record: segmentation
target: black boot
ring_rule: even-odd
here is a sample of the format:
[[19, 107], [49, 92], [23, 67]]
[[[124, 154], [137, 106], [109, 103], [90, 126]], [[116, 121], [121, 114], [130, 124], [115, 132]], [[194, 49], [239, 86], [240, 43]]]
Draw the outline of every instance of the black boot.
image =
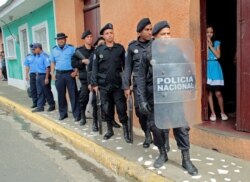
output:
[[98, 131], [98, 127], [97, 120], [95, 117], [93, 120], [92, 131], [97, 132]]
[[151, 143], [153, 142], [151, 134], [149, 128], [145, 133], [145, 140], [143, 144], [143, 148], [149, 148]]
[[120, 128], [121, 127], [114, 119], [112, 122], [113, 127], [116, 128]]
[[128, 124], [127, 123], [123, 123], [123, 126], [122, 124], [123, 128], [124, 138], [127, 143], [131, 143], [132, 142], [130, 136], [129, 137]]
[[193, 164], [190, 159], [189, 150], [182, 150], [182, 167], [187, 170], [190, 175], [196, 175], [198, 174], [198, 170]]
[[81, 110], [81, 120], [79, 124], [81, 125], [79, 126], [82, 126], [86, 124], [86, 120], [85, 111], [83, 110]]
[[164, 145], [167, 152], [171, 151], [170, 150], [169, 139], [169, 132], [165, 132], [164, 130], [164, 133], [165, 145]]
[[164, 146], [160, 147], [158, 147], [160, 154], [156, 160], [155, 159], [154, 166], [155, 168], [159, 168], [163, 166], [164, 164], [168, 159], [167, 153]]
[[106, 134], [104, 135], [103, 139], [106, 140], [110, 139], [114, 134], [112, 125], [111, 121], [107, 121], [107, 129], [108, 129]]

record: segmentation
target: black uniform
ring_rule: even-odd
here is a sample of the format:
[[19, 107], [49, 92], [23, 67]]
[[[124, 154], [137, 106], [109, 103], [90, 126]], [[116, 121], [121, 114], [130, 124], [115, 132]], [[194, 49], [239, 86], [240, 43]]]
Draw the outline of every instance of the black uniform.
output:
[[139, 119], [140, 124], [143, 131], [146, 133], [147, 129], [147, 127], [146, 116], [140, 113], [139, 110], [139, 102], [137, 94], [137, 84], [138, 72], [140, 64], [140, 60], [142, 55], [143, 50], [144, 50], [150, 45], [150, 41], [144, 42], [140, 42], [138, 39], [137, 41], [133, 41], [129, 44], [127, 52], [127, 56], [126, 58], [124, 75], [123, 84], [123, 89], [129, 89], [129, 88], [131, 84], [131, 76], [132, 74], [133, 86], [133, 90], [135, 102], [134, 101], [136, 114]]
[[[77, 68], [79, 72], [79, 77], [81, 84], [80, 92], [79, 97], [81, 111], [81, 115], [83, 123], [81, 124], [85, 124], [86, 122], [85, 110], [89, 100], [89, 96], [88, 81], [87, 65], [83, 63], [82, 64], [82, 59], [89, 59], [94, 50], [94, 48], [88, 49], [84, 46], [83, 46], [76, 48], [75, 52], [72, 57], [71, 60], [71, 64], [73, 68]], [[80, 54], [82, 55], [79, 55]]]
[[126, 111], [127, 110], [126, 101], [122, 87], [122, 72], [124, 67], [125, 59], [125, 51], [123, 46], [119, 44], [115, 43], [112, 47], [107, 47], [106, 45], [102, 45], [97, 48], [94, 57], [92, 72], [91, 81], [92, 86], [98, 86], [100, 91], [102, 107], [102, 112], [105, 113], [105, 119], [107, 120], [108, 130], [104, 137], [105, 139], [109, 139], [113, 134], [112, 124], [111, 123], [113, 118], [111, 110], [112, 110], [112, 102], [114, 101], [117, 111], [120, 122], [123, 124], [124, 133], [124, 137], [127, 142], [129, 142], [127, 123], [128, 117]]
[[[125, 90], [130, 89], [130, 85], [133, 84], [133, 90], [134, 98], [135, 102], [134, 102], [136, 114], [139, 119], [139, 122], [143, 131], [144, 131], [146, 139], [143, 145], [144, 148], [148, 148], [152, 140], [148, 125], [147, 124], [147, 117], [139, 111], [139, 100], [137, 92], [137, 84], [138, 72], [143, 51], [151, 44], [151, 41], [141, 42], [138, 40], [134, 40], [129, 44], [127, 52], [127, 57], [126, 57], [124, 74], [123, 81], [123, 89]], [[132, 77], [132, 84], [131, 81], [131, 75]]]
[[[153, 86], [153, 75], [152, 66], [150, 62], [152, 59], [151, 50], [151, 46], [149, 46], [146, 51], [142, 56], [141, 66], [140, 68], [137, 82], [138, 86], [138, 94], [140, 102], [140, 103], [144, 102], [148, 103], [150, 108], [151, 108], [151, 112], [148, 116], [148, 121], [154, 137], [154, 144], [159, 147], [163, 147], [165, 143], [164, 131], [165, 132], [169, 132], [169, 130], [163, 130], [156, 127], [154, 120], [154, 113]], [[189, 139], [189, 127], [182, 127], [180, 128], [174, 128], [173, 131], [175, 138], [177, 142], [177, 145], [180, 150], [189, 150], [190, 146]], [[179, 60], [183, 60], [185, 59], [181, 59]], [[160, 57], [160, 55], [157, 56]], [[183, 107], [178, 107], [181, 108]]]

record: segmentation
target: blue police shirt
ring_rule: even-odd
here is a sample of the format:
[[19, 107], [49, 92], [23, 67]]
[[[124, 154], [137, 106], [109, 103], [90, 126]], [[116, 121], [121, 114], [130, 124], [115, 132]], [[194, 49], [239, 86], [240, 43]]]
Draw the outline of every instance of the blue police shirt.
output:
[[42, 54], [36, 55], [35, 60], [37, 62], [36, 66], [37, 64], [37, 73], [46, 73], [47, 66], [48, 68], [50, 65], [49, 56], [44, 52], [40, 53]]
[[36, 70], [36, 66], [35, 55], [33, 54], [28, 54], [25, 59], [24, 63], [24, 67], [25, 66], [30, 68], [29, 73], [36, 73], [37, 71]]
[[50, 61], [55, 63], [55, 69], [58, 70], [73, 70], [72, 66], [71, 65], [71, 58], [75, 51], [75, 49], [72, 45], [66, 44], [62, 50], [58, 45], [52, 49], [50, 57]]

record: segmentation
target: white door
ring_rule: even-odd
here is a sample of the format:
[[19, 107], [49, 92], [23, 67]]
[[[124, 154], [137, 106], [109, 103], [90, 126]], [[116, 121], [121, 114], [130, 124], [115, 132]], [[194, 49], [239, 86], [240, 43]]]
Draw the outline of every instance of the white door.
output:
[[27, 24], [24, 25], [20, 27], [19, 28], [19, 40], [20, 44], [21, 60], [22, 68], [23, 76], [23, 80], [26, 84], [25, 75], [25, 71], [24, 62], [25, 58], [30, 51], [29, 50], [29, 44], [28, 33]]

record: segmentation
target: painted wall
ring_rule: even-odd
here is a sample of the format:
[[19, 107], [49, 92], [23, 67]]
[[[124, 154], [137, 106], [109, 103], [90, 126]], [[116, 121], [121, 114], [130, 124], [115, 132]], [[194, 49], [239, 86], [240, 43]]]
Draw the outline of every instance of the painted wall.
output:
[[[115, 38], [116, 42], [123, 44], [126, 49], [129, 42], [137, 38], [136, 25], [141, 18], [148, 17], [150, 18], [152, 23], [154, 24], [158, 21], [162, 20], [166, 20], [170, 23], [172, 32], [171, 33], [173, 37], [191, 38], [194, 42], [195, 48], [195, 55], [198, 93], [197, 98], [197, 109], [196, 120], [200, 122], [201, 120], [201, 57], [200, 34], [200, 7], [199, 0], [180, 0], [176, 1], [168, 0], [159, 0], [155, 1], [149, 0], [124, 0], [120, 1], [114, 0], [100, 0], [100, 13], [101, 27], [110, 21], [114, 26]], [[83, 10], [83, 2], [79, 0], [74, 0], [70, 1], [64, 0], [55, 0], [57, 32], [64, 32], [69, 35], [68, 42], [79, 46], [82, 42], [80, 38], [84, 25]], [[67, 14], [63, 13], [65, 10], [64, 6], [69, 7]]]
[[83, 12], [83, 2], [79, 0], [54, 0], [55, 7], [56, 23], [57, 32], [64, 32], [67, 36], [68, 34], [68, 43], [69, 43], [75, 46], [78, 46], [82, 44], [82, 40], [80, 38], [82, 34], [84, 25]]
[[170, 23], [171, 29], [171, 33], [172, 37], [190, 38], [193, 40], [195, 47], [195, 55], [198, 93], [197, 98], [197, 112], [196, 117], [197, 122], [201, 122], [201, 57], [200, 34], [200, 7], [199, 0], [180, 0], [176, 1], [170, 0], [159, 0], [155, 1], [149, 0], [125, 0], [121, 1], [113, 0], [101, 0], [100, 5], [101, 27], [110, 21], [114, 26], [115, 38], [116, 42], [123, 44], [127, 48], [128, 43], [132, 40], [137, 38], [136, 27], [139, 20], [145, 17], [150, 17], [152, 25], [161, 20], [166, 20]]
[[[49, 40], [50, 50], [54, 44], [55, 46], [55, 39], [54, 41], [55, 31], [54, 19], [53, 6], [53, 2], [50, 2], [35, 11], [32, 12], [27, 15], [23, 16], [23, 17], [8, 24], [9, 28], [9, 30], [8, 30], [6, 26], [3, 27], [3, 32], [5, 39], [5, 46], [6, 44], [6, 37], [10, 36], [11, 35], [9, 31], [16, 37], [18, 36], [18, 27], [19, 27], [27, 23], [28, 27], [28, 29], [29, 43], [33, 42], [32, 33], [32, 27], [45, 21], [47, 21], [48, 25], [49, 36]], [[14, 79], [21, 80], [23, 79], [22, 67], [22, 63], [20, 49], [20, 45], [17, 41], [15, 44], [17, 58], [12, 60], [7, 60], [8, 71], [9, 77]]]

